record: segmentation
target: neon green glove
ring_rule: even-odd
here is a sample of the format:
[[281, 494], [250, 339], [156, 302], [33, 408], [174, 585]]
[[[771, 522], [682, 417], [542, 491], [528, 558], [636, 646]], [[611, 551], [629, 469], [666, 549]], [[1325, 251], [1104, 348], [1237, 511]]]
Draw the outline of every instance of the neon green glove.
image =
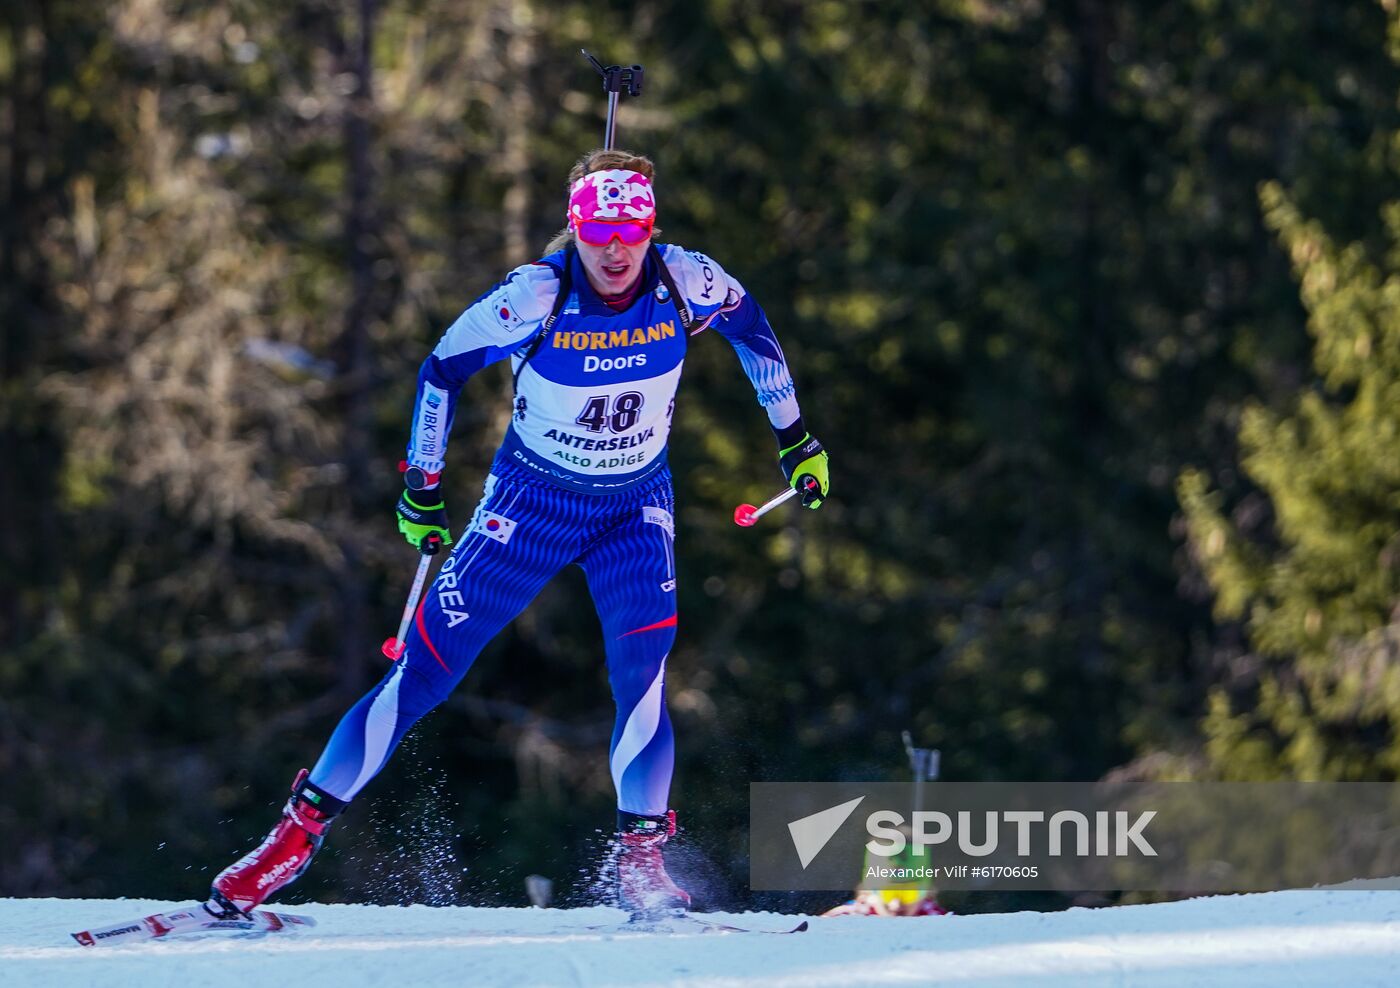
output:
[[452, 540], [445, 506], [440, 489], [420, 490], [406, 488], [397, 503], [398, 528], [408, 543], [421, 552], [431, 555], [436, 553], [438, 546], [430, 537], [435, 535], [440, 545], [451, 546]]
[[[781, 450], [779, 455], [781, 468], [790, 485], [801, 493], [803, 506], [813, 509], [819, 508], [829, 493], [830, 485], [828, 455], [821, 443], [808, 432], [801, 441], [786, 449]], [[809, 477], [817, 481], [817, 490], [808, 489], [807, 481]]]

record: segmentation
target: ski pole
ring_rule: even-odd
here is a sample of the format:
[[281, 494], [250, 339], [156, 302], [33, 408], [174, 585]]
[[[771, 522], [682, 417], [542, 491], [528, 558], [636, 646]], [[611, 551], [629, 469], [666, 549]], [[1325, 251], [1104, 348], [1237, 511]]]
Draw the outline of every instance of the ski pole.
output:
[[[752, 527], [760, 517], [799, 493], [798, 488], [790, 487], [757, 508], [750, 504], [745, 503], [737, 506], [734, 512], [734, 523], [742, 527]], [[804, 490], [810, 491], [818, 487], [818, 481], [813, 477], [807, 476], [803, 483]]]
[[432, 559], [436, 555], [442, 539], [435, 534], [426, 538], [427, 547], [421, 550], [421, 557], [396, 636], [385, 640], [381, 647], [382, 654], [391, 661], [396, 661], [401, 657], [406, 646], [406, 635], [421, 596]]
[[937, 781], [940, 771], [941, 751], [937, 749], [915, 748], [910, 730], [904, 730], [901, 735], [914, 777], [913, 790], [913, 808], [916, 813], [923, 809], [923, 786], [926, 781]]

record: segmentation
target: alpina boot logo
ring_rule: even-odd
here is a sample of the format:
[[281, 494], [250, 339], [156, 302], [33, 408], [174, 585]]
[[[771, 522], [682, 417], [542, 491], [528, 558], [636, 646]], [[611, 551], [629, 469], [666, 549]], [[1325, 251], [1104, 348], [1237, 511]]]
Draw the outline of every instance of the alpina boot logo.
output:
[[257, 888], [262, 889], [278, 880], [289, 871], [293, 870], [301, 861], [300, 855], [294, 855], [287, 860], [279, 863], [258, 879]]

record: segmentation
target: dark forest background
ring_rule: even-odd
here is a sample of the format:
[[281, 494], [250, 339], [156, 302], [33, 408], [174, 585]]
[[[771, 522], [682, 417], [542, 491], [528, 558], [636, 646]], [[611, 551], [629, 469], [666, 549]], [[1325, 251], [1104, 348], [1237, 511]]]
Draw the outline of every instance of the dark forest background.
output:
[[[577, 50], [647, 66], [645, 96], [622, 106], [621, 144], [655, 157], [665, 237], [714, 255], [764, 304], [793, 365], [807, 422], [831, 450], [835, 497], [818, 513], [785, 508], [749, 531], [731, 524], [732, 507], [779, 489], [772, 436], [728, 345], [704, 335], [693, 340], [671, 444], [678, 499], [681, 628], [668, 683], [680, 754], [673, 800], [691, 839], [688, 866], [719, 904], [783, 904], [745, 891], [748, 782], [907, 778], [899, 731], [942, 750], [945, 779], [1088, 780], [1116, 774], [1201, 779], [1395, 779], [1400, 772], [1400, 22], [1394, 0], [965, 0], [652, 4], [521, 0], [47, 0], [0, 9], [0, 895], [191, 897], [270, 826], [296, 769], [312, 763], [341, 712], [378, 678], [416, 558], [393, 528], [400, 459], [417, 366], [458, 311], [513, 266], [536, 257], [561, 220], [567, 167], [600, 138], [605, 98]], [[352, 809], [291, 899], [523, 903], [522, 876], [540, 871], [579, 897], [613, 805], [605, 754], [612, 716], [596, 619], [579, 573], [567, 572], [483, 655], [460, 691], [422, 725]], [[497, 365], [467, 387], [445, 478], [454, 521], [465, 524], [508, 416], [509, 374]]]

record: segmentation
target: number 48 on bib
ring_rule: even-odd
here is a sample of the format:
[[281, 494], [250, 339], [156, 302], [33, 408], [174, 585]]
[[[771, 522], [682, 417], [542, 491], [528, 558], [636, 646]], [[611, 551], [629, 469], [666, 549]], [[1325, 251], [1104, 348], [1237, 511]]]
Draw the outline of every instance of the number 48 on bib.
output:
[[603, 395], [590, 397], [575, 422], [593, 433], [600, 433], [606, 430], [615, 433], [625, 432], [637, 423], [644, 400], [642, 393], [629, 391], [614, 396]]

